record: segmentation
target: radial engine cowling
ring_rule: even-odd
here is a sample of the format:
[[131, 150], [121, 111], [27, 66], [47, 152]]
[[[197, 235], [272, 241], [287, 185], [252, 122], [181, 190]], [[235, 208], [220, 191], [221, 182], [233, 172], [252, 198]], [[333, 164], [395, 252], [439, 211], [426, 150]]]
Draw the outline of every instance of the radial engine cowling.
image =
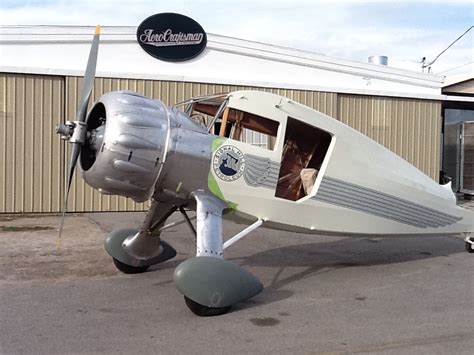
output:
[[80, 161], [84, 180], [93, 187], [106, 194], [116, 194], [129, 197], [138, 202], [146, 201], [153, 194], [155, 184], [161, 169], [167, 142], [169, 138], [169, 109], [162, 103], [128, 91], [118, 91], [105, 94], [96, 103], [87, 118], [87, 128], [88, 134], [86, 142], [82, 147]]

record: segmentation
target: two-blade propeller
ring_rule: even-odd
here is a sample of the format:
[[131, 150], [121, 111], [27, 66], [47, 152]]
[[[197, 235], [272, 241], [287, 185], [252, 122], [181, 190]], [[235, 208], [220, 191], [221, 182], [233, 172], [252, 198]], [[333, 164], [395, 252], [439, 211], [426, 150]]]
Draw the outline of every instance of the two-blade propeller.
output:
[[75, 169], [82, 147], [86, 141], [87, 129], [86, 119], [88, 106], [91, 94], [94, 84], [98, 52], [100, 33], [101, 29], [99, 25], [97, 25], [95, 31], [84, 77], [84, 82], [75, 121], [64, 124], [59, 124], [56, 128], [56, 133], [60, 134], [62, 139], [68, 140], [72, 145], [71, 155], [69, 163], [68, 176], [66, 183], [65, 196], [62, 212], [62, 216], [59, 234], [59, 238], [61, 238], [68, 198], [69, 193]]

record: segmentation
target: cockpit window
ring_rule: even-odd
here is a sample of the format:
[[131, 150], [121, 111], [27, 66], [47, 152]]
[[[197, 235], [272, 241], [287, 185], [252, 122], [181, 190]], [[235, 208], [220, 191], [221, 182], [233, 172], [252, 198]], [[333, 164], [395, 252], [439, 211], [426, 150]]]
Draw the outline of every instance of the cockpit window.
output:
[[219, 130], [218, 134], [222, 137], [225, 137], [259, 146], [268, 149], [273, 150], [278, 131], [279, 122], [275, 121], [250, 113], [233, 108], [226, 108], [223, 114], [222, 119], [217, 125]]
[[184, 112], [189, 115], [191, 119], [205, 126], [210, 130], [218, 118], [221, 118], [223, 111], [227, 104], [228, 100], [228, 94], [218, 94], [214, 95], [210, 95], [195, 97], [189, 100], [177, 104], [174, 106], [184, 106]]
[[275, 196], [281, 198], [294, 201], [311, 194], [317, 177], [327, 153], [332, 138], [330, 134], [320, 129], [293, 118], [289, 117], [288, 119], [282, 154], [282, 158], [277, 186]]
[[185, 111], [189, 114], [192, 119], [202, 122], [208, 127], [208, 131], [220, 136], [244, 142], [270, 150], [274, 149], [279, 126], [279, 122], [247, 112], [237, 109], [227, 107], [228, 97], [221, 94], [212, 96], [196, 98], [189, 102]]

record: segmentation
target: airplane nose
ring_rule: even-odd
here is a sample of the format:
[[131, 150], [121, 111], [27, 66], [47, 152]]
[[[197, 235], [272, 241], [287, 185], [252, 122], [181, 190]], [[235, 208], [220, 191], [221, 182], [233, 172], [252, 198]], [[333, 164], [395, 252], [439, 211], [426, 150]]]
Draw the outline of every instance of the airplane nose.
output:
[[167, 107], [161, 102], [144, 97], [136, 93], [125, 91], [107, 93], [99, 99], [91, 111], [87, 119], [87, 138], [81, 152], [81, 165], [84, 180], [90, 185], [103, 193], [120, 195], [132, 198], [139, 203], [148, 199], [153, 192], [155, 183], [160, 170], [164, 154], [164, 148], [168, 130]]

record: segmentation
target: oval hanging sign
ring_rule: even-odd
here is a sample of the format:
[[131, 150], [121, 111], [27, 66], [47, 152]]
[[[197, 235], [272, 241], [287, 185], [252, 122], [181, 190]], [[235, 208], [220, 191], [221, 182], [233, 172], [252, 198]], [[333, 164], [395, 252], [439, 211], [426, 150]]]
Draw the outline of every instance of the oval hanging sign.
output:
[[156, 58], [167, 61], [183, 61], [191, 59], [197, 56], [205, 49], [207, 42], [207, 37], [205, 31], [196, 21], [186, 16], [175, 13], [159, 13], [151, 16], [144, 20], [139, 26], [137, 30], [137, 39], [139, 44], [147, 53]]

